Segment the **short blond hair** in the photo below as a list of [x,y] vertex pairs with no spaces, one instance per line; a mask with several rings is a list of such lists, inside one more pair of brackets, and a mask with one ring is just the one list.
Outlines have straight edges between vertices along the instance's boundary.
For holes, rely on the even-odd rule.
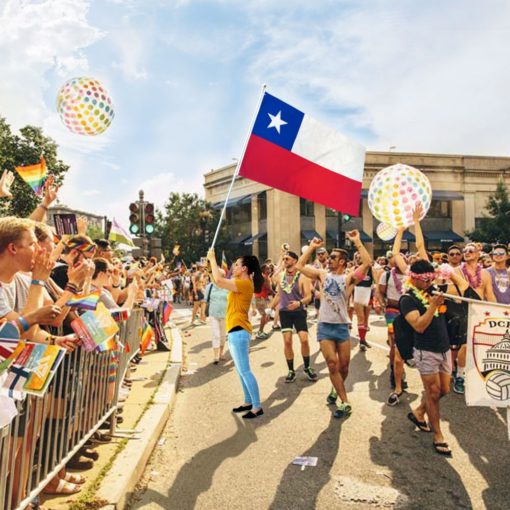
[[8,217],[4,217],[0,219],[0,253],[2,253],[6,250],[8,245],[19,241],[25,231],[34,231],[34,221],[27,218]]

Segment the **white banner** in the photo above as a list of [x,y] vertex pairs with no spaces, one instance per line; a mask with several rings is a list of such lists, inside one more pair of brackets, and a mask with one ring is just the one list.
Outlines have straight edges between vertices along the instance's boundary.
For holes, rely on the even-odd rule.
[[466,403],[470,406],[487,406],[510,407],[510,307],[493,305],[486,302],[469,302],[467,349],[466,382]]

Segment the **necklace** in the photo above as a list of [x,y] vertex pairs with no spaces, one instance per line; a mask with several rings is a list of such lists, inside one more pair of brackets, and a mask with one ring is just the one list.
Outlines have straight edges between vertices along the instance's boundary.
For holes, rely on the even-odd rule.
[[[412,292],[415,297],[419,300],[426,310],[428,310],[430,303],[429,296],[422,290],[417,289],[412,283],[408,280],[405,285],[406,288]],[[447,310],[445,305],[441,305],[434,313],[434,317],[439,317],[439,313],[443,313]]]
[[480,287],[482,282],[482,277],[481,275],[482,273],[481,267],[478,263],[477,265],[474,277],[471,273],[470,273],[465,263],[462,263],[461,269],[466,278],[473,289],[476,289]]
[[395,267],[391,269],[391,274],[396,290],[400,296],[403,292],[403,288],[401,279],[399,278],[398,277],[396,268]]
[[289,283],[287,279],[287,272],[283,270],[281,277],[281,283],[280,281],[281,288],[285,293],[290,294],[294,285],[299,277],[300,274],[299,271],[296,271],[291,282]]

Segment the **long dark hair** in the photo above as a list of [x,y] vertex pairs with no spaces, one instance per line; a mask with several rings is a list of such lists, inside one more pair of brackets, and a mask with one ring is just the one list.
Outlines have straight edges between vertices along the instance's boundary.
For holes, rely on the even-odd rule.
[[248,275],[253,275],[254,290],[256,294],[261,291],[264,280],[261,270],[258,258],[252,255],[245,255],[240,257],[242,265],[247,267],[248,271]]

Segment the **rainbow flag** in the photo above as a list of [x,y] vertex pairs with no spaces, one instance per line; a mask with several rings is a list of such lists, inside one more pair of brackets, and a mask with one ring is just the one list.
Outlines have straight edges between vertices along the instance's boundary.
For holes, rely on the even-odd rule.
[[98,302],[100,295],[100,290],[91,293],[87,295],[75,296],[68,301],[65,306],[71,307],[75,307],[90,310],[96,310]]
[[225,274],[227,274],[229,269],[228,266],[227,260],[225,254],[223,250],[222,253],[221,267],[225,272]]
[[99,352],[111,351],[115,350],[119,348],[119,344],[116,340],[116,335],[113,336],[97,346],[96,351]]
[[32,188],[36,195],[40,196],[42,192],[44,184],[46,180],[47,176],[47,169],[44,157],[42,155],[39,163],[34,165],[16,167],[15,169],[23,180]]
[[168,321],[173,310],[173,308],[171,304],[167,301],[166,300],[163,304],[162,323],[164,325],[166,325]]
[[141,338],[140,349],[142,355],[143,355],[154,337],[154,332],[152,328],[149,323],[145,321],[143,326]]

